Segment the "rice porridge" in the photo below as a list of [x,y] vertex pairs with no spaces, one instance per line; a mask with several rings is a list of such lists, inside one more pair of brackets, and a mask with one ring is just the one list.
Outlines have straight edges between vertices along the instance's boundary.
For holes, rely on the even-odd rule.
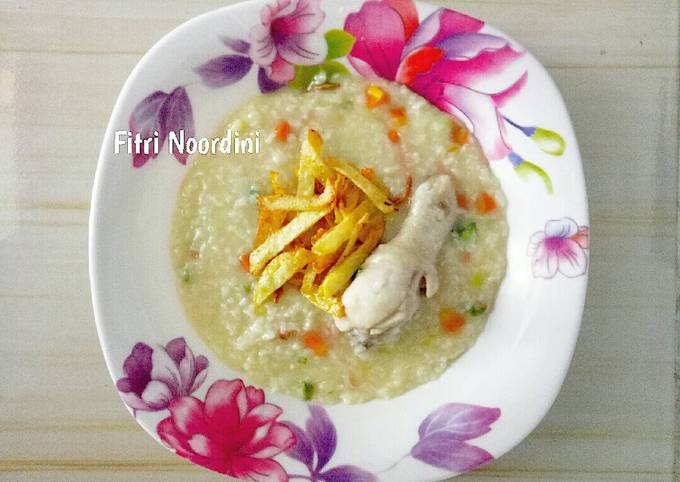
[[[330,88],[304,92],[289,88],[250,98],[223,123],[220,134],[230,127],[241,134],[260,131],[261,149],[259,154],[204,155],[193,157],[179,191],[171,236],[171,255],[186,316],[203,339],[226,365],[244,373],[250,382],[291,396],[321,403],[358,403],[377,398],[391,398],[437,377],[476,341],[484,326],[505,271],[507,231],[504,195],[478,144],[461,124],[403,86],[351,77]],[[408,194],[410,180],[415,190],[433,176],[448,174],[453,181],[455,218],[436,257],[437,290],[432,297],[423,296],[415,315],[400,326],[398,335],[380,343],[365,343],[360,351],[355,338],[338,330],[333,316],[313,304],[291,282],[276,291],[276,298],[256,305],[252,298],[259,279],[242,267],[243,256],[253,249],[258,230],[260,198],[272,194],[271,171],[278,173],[277,182],[293,194],[299,181],[300,150],[308,129],[314,129],[323,140],[323,154],[369,170],[375,181],[395,195]],[[397,236],[413,202],[413,195],[396,210],[384,215],[382,244]]]

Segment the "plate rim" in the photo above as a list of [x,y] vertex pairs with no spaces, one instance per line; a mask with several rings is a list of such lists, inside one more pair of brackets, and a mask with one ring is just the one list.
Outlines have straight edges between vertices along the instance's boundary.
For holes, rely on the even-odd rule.
[[[241,8],[251,8],[268,2],[264,0],[251,0],[214,9],[192,18],[179,25],[159,39],[138,61],[128,76],[116,99],[103,139],[98,159],[93,183],[88,228],[88,268],[93,309],[98,336],[109,374],[115,386],[116,380],[114,374],[119,368],[113,363],[112,342],[107,333],[105,315],[102,310],[103,293],[98,270],[99,262],[97,248],[101,242],[98,237],[98,226],[104,221],[100,214],[102,199],[101,189],[107,169],[111,167],[110,152],[110,140],[115,129],[113,119],[119,116],[124,108],[124,102],[136,81],[136,77],[150,58],[165,45],[170,38],[179,37],[206,18],[234,9],[237,5]],[[550,398],[546,402],[544,411],[534,417],[535,423],[527,426],[507,443],[505,449],[495,453],[493,457],[498,458],[523,441],[538,425],[545,417],[554,403],[564,382],[575,352],[577,340],[581,328],[586,298],[589,270],[577,281],[580,291],[579,300],[573,300],[576,310],[569,348],[568,362],[561,365],[558,388],[550,393]],[[582,204],[583,215],[579,221],[589,225],[588,199],[583,164],[575,134],[572,132],[574,156],[578,161],[579,174],[577,183],[583,197],[576,201]],[[559,101],[566,114],[569,126],[573,130],[573,125],[564,100],[554,80],[547,70],[529,50],[522,48],[526,55],[541,72],[543,78],[551,83],[558,95]],[[484,25],[511,41],[515,45],[521,45],[510,36],[492,25]],[[148,425],[137,419],[137,423],[158,442],[158,437]],[[417,1],[418,11],[433,9],[437,6]],[[324,2],[327,11],[337,6],[341,2]],[[351,2],[351,7],[363,4],[361,0]]]

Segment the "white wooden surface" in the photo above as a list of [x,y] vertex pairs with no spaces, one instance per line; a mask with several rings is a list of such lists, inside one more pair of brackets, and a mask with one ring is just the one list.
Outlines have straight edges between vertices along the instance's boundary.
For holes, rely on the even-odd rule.
[[[225,480],[178,459],[148,439],[123,408],[106,371],[95,331],[87,275],[87,220],[91,185],[101,139],[118,91],[137,60],[159,38],[186,19],[230,1],[46,1],[0,0],[0,480],[137,481]],[[589,189],[593,236],[591,281],[581,337],[565,386],[547,418],[523,444],[489,467],[466,478],[478,481],[674,481],[676,391],[674,386],[678,151],[678,0],[463,0],[436,2],[476,15],[505,30],[537,55],[550,70],[569,104],[582,151]]]

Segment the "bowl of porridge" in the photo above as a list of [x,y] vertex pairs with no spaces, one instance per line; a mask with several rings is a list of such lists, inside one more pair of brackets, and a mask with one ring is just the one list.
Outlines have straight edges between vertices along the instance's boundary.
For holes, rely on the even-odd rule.
[[521,441],[544,416],[559,391],[576,342],[585,293],[590,253],[587,204],[579,154],[567,111],[553,81],[533,56],[502,32],[460,12],[407,1],[354,1],[285,0],[244,2],[199,16],[171,32],[146,54],[123,87],[107,129],[97,169],[90,222],[90,270],[95,317],[107,364],[122,400],[145,430],[178,456],[227,476],[242,480],[411,481],[439,480],[486,465]]

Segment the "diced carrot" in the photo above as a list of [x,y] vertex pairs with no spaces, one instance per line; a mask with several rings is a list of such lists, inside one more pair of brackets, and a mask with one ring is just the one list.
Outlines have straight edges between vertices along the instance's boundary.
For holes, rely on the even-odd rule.
[[485,192],[481,192],[477,198],[476,203],[476,207],[477,211],[483,214],[487,214],[492,212],[496,209],[497,205],[494,197],[489,194]]
[[287,142],[290,131],[290,125],[286,120],[282,120],[275,126],[275,131],[276,139],[281,142]]
[[457,203],[458,207],[462,208],[463,209],[468,209],[469,204],[468,203],[468,199],[466,195],[461,193],[457,193],[456,196]]
[[385,103],[389,102],[389,94],[384,90],[380,87],[376,85],[371,85],[367,87],[365,94],[366,94],[366,105],[369,110],[371,110]]
[[396,125],[400,127],[406,125],[408,121],[407,115],[405,109],[402,107],[398,107],[390,109],[389,113]]
[[466,263],[470,262],[472,258],[472,254],[469,251],[465,250],[460,253],[460,260],[465,263]]
[[249,260],[250,252],[247,252],[242,255],[239,258],[240,263],[242,268],[246,273],[250,272],[250,265]]
[[466,323],[465,317],[461,314],[454,310],[448,309],[443,309],[440,313],[440,320],[441,326],[443,331],[454,334],[458,332]]
[[400,142],[400,135],[398,131],[394,129],[390,129],[388,133],[389,138],[392,143],[397,144]]
[[456,121],[454,121],[452,125],[451,131],[450,133],[451,141],[459,145],[465,145],[468,141],[468,132],[464,125]]
[[317,331],[309,331],[304,334],[302,339],[304,346],[311,350],[318,356],[324,356],[327,354],[328,348],[326,341],[323,338]]

